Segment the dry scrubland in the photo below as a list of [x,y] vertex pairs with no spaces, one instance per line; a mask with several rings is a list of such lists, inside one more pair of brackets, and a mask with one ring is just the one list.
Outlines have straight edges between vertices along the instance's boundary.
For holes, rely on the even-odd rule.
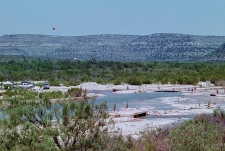
[[[5,106],[3,110],[8,117],[1,119],[0,125],[2,130],[0,133],[0,145],[2,150],[89,150],[133,150],[137,151],[154,150],[164,151],[177,150],[224,150],[224,131],[225,115],[224,111],[212,103],[199,105],[191,104],[184,110],[182,104],[190,95],[207,96],[211,94],[216,94],[217,88],[220,94],[214,98],[223,97],[224,90],[223,87],[201,87],[195,86],[197,90],[191,91],[186,91],[190,88],[195,88],[191,85],[150,85],[134,86],[126,84],[118,85],[101,85],[94,82],[90,82],[75,86],[68,87],[64,86],[53,86],[48,90],[43,90],[36,86],[34,90],[16,89],[14,91],[6,90],[2,102]],[[157,90],[180,90],[185,96],[181,98],[174,97],[164,98],[163,103],[175,105],[181,109],[168,111],[156,110],[148,112],[149,116],[165,116],[165,119],[152,121],[144,118],[121,117],[111,118],[107,117],[107,105],[103,103],[99,105],[90,104],[86,101],[78,100],[74,100],[78,94],[87,94],[82,96],[95,96],[99,97],[103,96],[100,92],[112,90],[116,88],[116,94],[121,95],[128,93],[151,93]],[[188,120],[180,122],[166,117],[172,115],[183,115],[193,113],[197,116],[192,120]],[[56,101],[52,103],[50,98],[60,99],[61,102]],[[128,107],[122,111],[127,112],[134,110]],[[87,89],[85,91],[79,88]],[[112,111],[115,113],[121,111]],[[203,114],[205,113],[214,113],[212,114]],[[32,101],[34,99],[37,101]]]

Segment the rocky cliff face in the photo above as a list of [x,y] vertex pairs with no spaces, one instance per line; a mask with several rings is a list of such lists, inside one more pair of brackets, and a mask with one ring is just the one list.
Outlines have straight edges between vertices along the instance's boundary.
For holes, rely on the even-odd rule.
[[225,42],[225,36],[199,36],[183,34],[170,34],[161,33],[155,34],[142,36],[136,35],[102,35],[80,36],[61,36],[39,35],[5,35],[0,37],[0,55],[14,55],[33,56],[54,58],[61,59],[70,59],[75,58],[84,60],[93,58],[101,60],[126,61],[136,61],[159,60],[188,60],[206,58],[210,58],[215,51]]

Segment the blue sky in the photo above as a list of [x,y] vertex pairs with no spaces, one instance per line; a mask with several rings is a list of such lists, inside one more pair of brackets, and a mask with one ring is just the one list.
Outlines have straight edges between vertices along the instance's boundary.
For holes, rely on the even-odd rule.
[[[50,35],[73,36],[87,35],[104,34],[116,34],[139,35],[146,35],[156,33],[179,33],[197,35],[225,35],[225,0],[0,0],[0,35],[9,34],[41,34]],[[52,30],[53,26],[56,30]]]

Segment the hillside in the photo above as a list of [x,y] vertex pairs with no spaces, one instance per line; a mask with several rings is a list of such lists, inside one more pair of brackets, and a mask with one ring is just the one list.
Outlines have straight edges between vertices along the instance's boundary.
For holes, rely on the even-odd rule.
[[221,46],[214,51],[210,53],[205,57],[209,58],[210,57],[215,60],[224,60],[225,58],[225,44],[224,42]]
[[206,58],[210,58],[215,50],[217,50],[225,40],[225,36],[201,36],[182,34],[170,34],[160,33],[158,34],[154,34],[142,36],[136,35],[101,35],[79,36],[62,36],[40,35],[33,35],[29,34],[19,35],[5,35],[0,37],[0,55],[15,55],[32,56],[53,58],[60,59],[70,59],[75,58],[85,60],[94,58],[101,60],[134,61],[159,60],[189,60]]

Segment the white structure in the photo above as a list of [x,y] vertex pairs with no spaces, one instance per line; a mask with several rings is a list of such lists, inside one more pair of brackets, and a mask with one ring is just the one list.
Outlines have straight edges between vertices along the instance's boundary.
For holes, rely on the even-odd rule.
[[207,81],[205,82],[200,82],[196,84],[200,87],[206,87],[215,86],[209,82],[211,81]]

